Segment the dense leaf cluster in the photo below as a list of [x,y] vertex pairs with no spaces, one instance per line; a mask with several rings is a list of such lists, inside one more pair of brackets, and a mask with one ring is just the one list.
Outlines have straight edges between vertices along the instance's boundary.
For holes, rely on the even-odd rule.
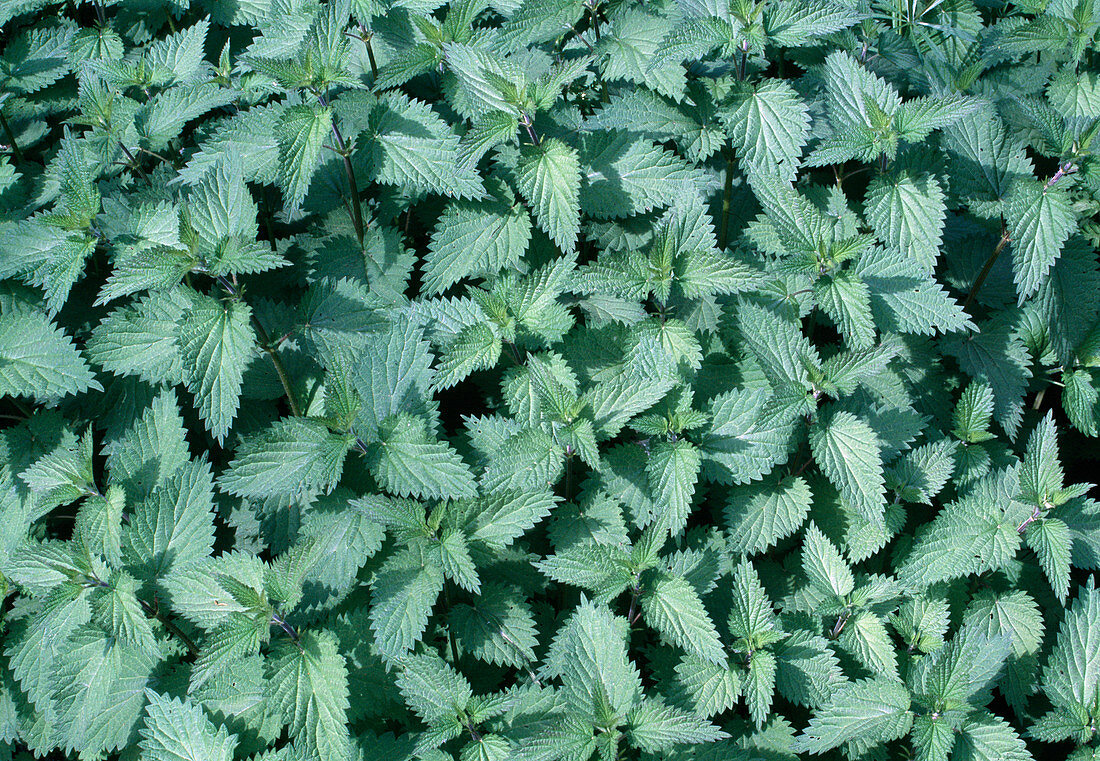
[[1100,3],[1086,0],[173,0],[9,0],[0,6],[0,591],[0,761],[38,756],[153,761],[571,761],[841,758],[983,761],[1100,757],[1100,505],[1088,495],[1100,424],[1100,162],[1092,145],[1100,124]]

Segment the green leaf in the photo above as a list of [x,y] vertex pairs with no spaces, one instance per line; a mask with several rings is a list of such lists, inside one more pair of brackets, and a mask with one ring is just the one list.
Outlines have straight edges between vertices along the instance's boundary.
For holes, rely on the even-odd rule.
[[122,485],[130,502],[138,502],[150,494],[190,459],[184,426],[173,391],[159,393],[140,413],[135,411],[135,421],[114,441],[104,448],[111,484]]
[[462,603],[456,604],[451,611],[449,622],[462,648],[481,660],[496,665],[506,665],[518,668],[536,660],[534,648],[538,643],[535,621],[528,606],[516,591],[497,585],[486,584],[473,605]]
[[806,530],[802,554],[802,567],[808,581],[815,588],[825,594],[831,594],[842,600],[854,589],[854,581],[850,568],[833,545],[815,525],[811,522]]
[[117,375],[135,375],[150,383],[162,383],[173,385],[182,382],[182,366],[178,344],[180,331],[179,325],[186,310],[190,309],[190,302],[179,288],[166,291],[151,293],[129,305],[115,309],[96,327],[86,345],[87,356],[92,362]]
[[906,174],[876,178],[869,184],[865,201],[865,208],[868,221],[882,241],[901,252],[907,260],[918,265],[922,272],[931,273],[938,259],[946,215],[945,196],[937,179],[930,175],[914,175]]
[[777,665],[774,654],[766,650],[755,652],[749,662],[747,674],[743,681],[743,692],[748,709],[755,725],[758,729],[762,727],[771,711],[774,696]]
[[56,401],[68,395],[81,393],[90,389],[101,390],[86,362],[68,335],[54,325],[46,315],[25,309],[6,309],[0,315],[0,396],[27,396],[43,402]]
[[628,587],[633,579],[629,564],[629,555],[620,548],[589,541],[572,544],[549,556],[537,564],[538,570],[554,581],[580,587],[596,593],[596,599],[605,602],[615,597]]
[[1032,761],[1033,757],[1024,742],[1009,723],[998,717],[987,715],[979,715],[976,719],[968,722],[963,726],[952,759],[958,758],[962,761]]
[[867,284],[849,270],[843,270],[832,276],[819,277],[814,285],[815,298],[824,312],[835,323],[848,346],[857,349],[871,348],[875,340],[875,329],[870,300],[870,292]]
[[787,80],[765,79],[753,85],[739,83],[734,89],[728,109],[722,112],[723,120],[746,173],[761,173],[775,174],[785,181],[792,181],[797,174],[801,161],[802,151],[809,134],[810,120],[808,107]]
[[912,143],[925,140],[933,130],[944,128],[971,116],[982,104],[979,100],[959,94],[952,94],[940,97],[918,97],[903,103],[895,114],[894,125],[900,139]]
[[881,618],[870,612],[862,611],[850,616],[838,638],[839,645],[871,672],[891,677],[898,678],[897,656],[892,639]]
[[581,604],[577,607],[554,639],[546,656],[543,669],[545,677],[561,679],[565,699],[570,706],[583,715],[589,713],[601,701],[605,701],[621,717],[637,703],[641,689],[641,678],[635,666],[627,657],[627,640],[628,624],[626,619],[615,616],[604,606],[592,603],[582,598]]
[[226,304],[209,297],[194,295],[191,311],[184,316],[179,332],[180,354],[185,385],[195,395],[200,414],[214,438],[220,442],[224,440],[237,413],[244,374],[255,355],[255,334],[252,328],[250,308],[242,302],[233,300]]
[[450,666],[435,655],[416,655],[404,660],[402,672],[397,678],[397,685],[410,708],[428,723],[436,723],[442,719],[462,715],[473,695],[468,682]]
[[672,535],[677,535],[684,529],[691,511],[691,505],[701,465],[701,457],[698,449],[688,441],[682,439],[670,442],[660,442],[653,447],[647,466],[650,487],[655,503],[664,509],[655,517],[659,526],[668,528]]
[[[658,57],[657,52],[672,27],[671,19],[666,14],[649,11],[645,8],[623,5],[608,14],[611,28],[603,32],[603,37],[594,47],[601,57],[599,62],[604,80],[623,80],[643,85],[671,98],[678,100],[682,98],[686,83],[685,71],[678,60]],[[635,92],[646,92],[640,88]]]
[[395,130],[377,135],[366,143],[363,150],[371,166],[374,180],[385,184],[410,187],[417,190],[439,193],[454,198],[481,198],[485,193],[479,176],[474,168],[459,160],[459,141],[453,134],[442,138],[424,137]]
[[1010,640],[998,632],[989,638],[980,628],[963,627],[948,644],[925,659],[911,673],[909,679],[914,691],[937,710],[971,707],[988,703],[990,691],[1002,672],[1010,652]]
[[224,726],[216,728],[199,707],[187,702],[169,698],[150,690],[146,694],[148,702],[140,746],[143,761],[232,761],[237,743],[237,738],[227,732]]
[[694,708],[696,714],[708,718],[728,710],[734,706],[741,691],[741,681],[738,668],[715,664],[692,656],[685,656],[676,667],[677,680],[685,697]]
[[640,702],[630,713],[627,718],[629,736],[635,745],[646,753],[659,753],[669,751],[677,745],[686,743],[695,744],[717,741],[726,738],[727,734],[711,723],[695,715],[684,712],[653,699]]
[[774,465],[785,462],[789,455],[786,448],[786,443],[793,427],[790,420],[769,404],[774,399],[770,392],[758,388],[736,390],[717,395],[710,402],[711,424],[704,433],[700,446],[703,457],[703,473],[708,479],[724,483],[742,484],[759,478],[771,471]]
[[1031,373],[1027,350],[1017,331],[1019,316],[1016,312],[1004,312],[981,324],[979,334],[944,342],[944,350],[957,358],[960,366],[970,377],[989,386],[992,390],[994,399],[994,418],[1010,436],[1015,436],[1023,416],[1023,399]]
[[561,499],[546,489],[522,492],[502,492],[498,490],[477,499],[466,512],[464,529],[472,541],[481,543],[493,549],[502,549],[510,545],[541,520],[549,515]]
[[791,702],[809,707],[820,706],[830,698],[835,691],[848,683],[826,638],[797,628],[786,638],[775,644],[774,651],[776,658],[776,689]]
[[1014,271],[1020,302],[1035,292],[1046,279],[1050,268],[1057,259],[1070,235],[1077,228],[1076,217],[1065,192],[1060,187],[1047,187],[1035,182],[1020,181],[1014,184],[1005,201],[1005,213],[1013,255]]
[[233,102],[235,92],[212,82],[201,82],[172,87],[157,94],[147,103],[137,117],[136,126],[143,145],[154,151],[162,151],[182,133],[187,123],[200,117],[212,110]]
[[771,478],[736,489],[730,490],[725,509],[725,517],[734,551],[750,555],[762,552],[793,533],[801,526],[809,511],[812,497],[809,487],[801,477],[776,480]]
[[468,467],[454,449],[446,443],[431,436],[423,421],[408,415],[397,415],[384,420],[379,430],[379,441],[371,446],[370,462],[372,470],[381,485],[388,491],[399,496],[413,496],[433,498],[456,498],[471,497],[475,495],[474,479]]
[[347,436],[331,433],[323,422],[315,419],[290,417],[280,421],[263,431],[245,439],[237,449],[237,455],[219,479],[219,487],[227,493],[246,498],[293,497],[330,490],[339,479],[345,457],[351,442]]
[[726,658],[716,629],[693,586],[683,577],[661,574],[641,598],[642,610],[646,623],[656,629],[661,635],[682,648],[688,653],[709,662],[724,666]]
[[1037,553],[1039,561],[1056,597],[1064,604],[1069,589],[1072,540],[1069,529],[1064,522],[1056,518],[1046,518],[1040,520],[1028,528],[1025,534],[1026,543]]
[[370,616],[376,644],[383,656],[392,659],[405,655],[421,637],[427,625],[430,612],[445,584],[439,556],[428,552],[418,544],[395,554],[384,563],[372,581],[373,595]]
[[863,420],[845,411],[837,411],[828,421],[818,425],[811,431],[810,446],[816,462],[856,512],[873,523],[882,522],[885,505],[885,486],[879,440],[873,429]]
[[926,335],[954,332],[977,328],[962,307],[953,299],[939,282],[915,269],[912,260],[900,252],[879,248],[865,253],[855,267],[856,274],[866,283],[870,291],[872,312],[879,330]]
[[159,644],[156,639],[149,620],[136,595],[138,588],[136,580],[123,572],[113,574],[108,586],[103,588],[102,592],[93,599],[93,619],[102,626],[104,630],[128,646],[131,646],[155,659],[159,654]]
[[651,140],[613,132],[587,136],[582,146],[580,163],[583,182],[580,192],[580,207],[587,215],[602,219],[617,219],[647,212],[656,207],[672,204],[687,193],[700,191],[703,181],[698,172],[677,155],[654,144]]
[[813,0],[809,2],[780,2],[765,17],[765,29],[771,43],[783,47],[801,47],[807,45],[812,39],[840,31],[861,21],[861,15],[849,6],[827,0]]
[[580,165],[577,152],[556,138],[548,138],[536,146],[529,146],[524,148],[516,169],[516,186],[518,191],[531,206],[539,227],[548,234],[563,251],[569,252],[574,249],[579,231],[580,195]]
[[214,519],[213,481],[209,466],[200,461],[193,461],[180,468],[162,485],[154,488],[151,495],[134,506],[123,535],[123,543],[128,564],[142,568],[150,577],[163,577],[174,568],[181,568],[210,555],[213,549],[215,532]]
[[309,751],[317,757],[339,761],[352,757],[347,723],[348,697],[348,676],[344,658],[338,650],[336,639],[329,631],[305,631],[297,642],[283,642],[273,652],[268,667],[273,709],[284,724],[288,724],[290,732]]
[[955,409],[953,434],[962,441],[969,443],[977,443],[994,437],[988,430],[994,410],[994,397],[992,389],[985,383],[971,383],[963,392]]
[[74,29],[70,24],[29,29],[14,37],[5,47],[3,55],[0,59],[0,88],[6,92],[29,94],[49,86],[69,72],[70,65],[67,52]]
[[913,719],[909,692],[902,683],[889,678],[880,676],[847,684],[836,691],[832,696],[814,715],[807,727],[797,740],[797,750],[813,754],[820,754],[846,743],[855,749],[862,750],[902,737],[909,731]]
[[1049,509],[1060,501],[1064,475],[1059,456],[1057,433],[1052,411],[1048,413],[1036,426],[1029,437],[1025,454],[1020,472],[1021,500],[1037,507]]
[[1090,585],[1079,590],[1060,625],[1056,641],[1044,668],[1042,678],[1044,692],[1056,707],[1070,709],[1077,706],[1089,711],[1095,703],[1100,677],[1100,593]]
[[318,164],[324,142],[328,137],[333,125],[333,109],[302,104],[287,108],[279,118],[275,131],[279,152],[278,174],[277,178],[278,184],[283,193],[285,206],[292,211],[299,208],[308,190]]
[[970,118],[960,120],[944,129],[945,147],[954,168],[951,174],[952,191],[969,200],[972,208],[982,217],[994,217],[1000,213],[1003,201],[1018,179],[1033,177],[1032,165],[1019,140],[1009,138],[1001,118],[992,107],[983,107]]
[[145,692],[153,677],[153,669],[159,659],[119,640],[107,636],[96,627],[87,624],[75,632],[60,657],[54,679],[58,687],[56,693],[58,713],[56,718],[61,747],[67,750],[90,754],[125,748],[135,742],[146,697]]
[[189,688],[192,694],[220,676],[231,672],[234,665],[240,662],[242,658],[259,653],[261,643],[268,637],[271,621],[267,618],[249,615],[245,613],[235,611],[226,615],[223,621],[211,631],[209,640],[201,649],[191,669]]
[[480,322],[466,326],[460,331],[453,342],[447,347],[442,360],[437,366],[436,387],[442,389],[450,388],[468,377],[472,372],[492,369],[499,359],[502,347],[502,341],[489,324]]
[[898,581],[905,587],[912,589],[925,588],[938,582],[995,569],[1014,556],[1020,545],[1017,525],[1009,515],[1015,490],[1004,473],[996,473],[989,476],[972,489],[965,497],[950,504],[939,513],[934,520],[918,533],[913,549],[897,570]]
[[487,202],[454,202],[445,210],[435,228],[424,264],[424,287],[427,294],[441,293],[453,284],[465,278],[480,275],[494,275],[502,269],[516,266],[526,250],[531,236],[531,220],[524,208],[491,201]]

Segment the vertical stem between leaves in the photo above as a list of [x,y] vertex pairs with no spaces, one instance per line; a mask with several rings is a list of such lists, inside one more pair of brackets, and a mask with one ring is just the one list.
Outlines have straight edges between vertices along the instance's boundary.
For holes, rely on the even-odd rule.
[[971,305],[974,299],[986,280],[1004,248],[1010,240],[1009,231],[1005,229],[997,245],[985,262],[963,304],[963,309],[968,312]]
[[718,243],[721,250],[725,250],[728,242],[728,231],[732,197],[734,165],[734,157],[732,151],[727,150],[726,153],[727,164],[725,174],[725,179],[721,212],[721,218]]
[[448,619],[447,624],[447,633],[452,659],[453,666],[457,669],[459,660],[456,641],[450,622],[451,601],[449,591],[450,582],[445,580],[443,590],[444,598],[444,602]]
[[[251,315],[251,321],[261,347],[271,359],[288,400],[292,415],[298,417],[302,415],[302,410],[293,392],[289,376],[276,348],[272,343],[266,330],[253,311]],[[221,274],[215,278],[231,297],[239,300],[241,296],[238,288]]]
[[[352,219],[360,250],[364,246],[365,231],[361,207],[360,196],[353,165],[350,158],[350,153],[334,116],[332,126],[332,132],[338,151],[343,159],[345,174],[348,181]],[[323,107],[329,107],[323,94],[315,93],[318,100]]]
[[262,348],[267,353],[271,360],[282,385],[289,404],[292,415],[298,417],[302,416],[302,411],[296,399],[287,370],[277,350],[271,343],[269,336],[257,317],[253,313],[252,318],[253,325]]
[[23,159],[23,154],[4,114],[0,111],[0,127],[2,127],[8,142],[11,147],[12,153],[17,163],[22,163]]

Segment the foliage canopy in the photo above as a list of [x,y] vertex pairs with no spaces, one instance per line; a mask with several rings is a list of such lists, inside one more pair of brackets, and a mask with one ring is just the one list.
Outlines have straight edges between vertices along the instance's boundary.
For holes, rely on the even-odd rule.
[[978,761],[1100,757],[1100,511],[1084,466],[1100,457],[1100,161],[1091,145],[1100,127],[1100,3],[1086,0],[169,0],[9,0],[0,7],[0,593],[0,761],[38,756],[153,761],[572,761],[843,758]]

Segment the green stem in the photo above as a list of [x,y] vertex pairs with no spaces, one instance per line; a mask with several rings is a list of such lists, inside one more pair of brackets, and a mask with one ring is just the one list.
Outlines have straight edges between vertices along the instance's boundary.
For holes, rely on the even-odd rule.
[[1005,229],[997,245],[985,262],[963,304],[963,309],[968,312],[971,305],[974,299],[988,277],[998,258],[1010,239],[1008,230]]
[[9,402],[26,418],[32,417],[33,412],[15,397],[9,397]]
[[[139,602],[146,614],[158,620],[165,626],[166,630],[179,639],[187,649],[191,655],[197,655],[199,651],[198,647],[167,615],[163,614],[144,600],[139,599]],[[101,585],[106,586],[101,581]]]
[[364,40],[372,73],[374,80],[377,80],[378,76],[378,69],[371,41],[369,37]]
[[445,581],[443,590],[444,598],[444,602],[448,619],[447,631],[452,660],[452,664],[457,670],[459,658],[457,648],[456,640],[450,623],[449,616],[451,609],[451,604],[449,591],[450,581]]
[[540,144],[540,140],[536,132],[534,131],[532,119],[524,112],[520,121],[520,124],[525,127],[527,133],[532,143],[538,147]]
[[719,248],[724,251],[728,242],[728,235],[729,221],[731,206],[733,182],[734,166],[733,152],[727,151],[727,162],[723,195],[719,236]]
[[[365,232],[361,208],[360,197],[353,165],[350,159],[350,153],[334,117],[332,124],[332,132],[339,152],[343,159],[345,173],[349,186],[349,191],[353,224],[359,245],[361,250],[364,244]],[[328,104],[323,94],[315,91],[315,95],[322,106],[327,108]]]
[[[253,311],[251,321],[262,349],[268,354],[272,361],[285,392],[293,415],[297,417],[303,414],[293,392],[289,376],[276,348],[272,343],[268,334]],[[238,288],[221,274],[215,278],[233,299],[241,300],[241,296]]]
[[360,32],[359,37],[365,45],[367,50],[370,66],[374,80],[378,79],[378,69],[371,41],[373,36],[373,32],[360,23],[359,28]]
[[269,356],[274,366],[288,400],[292,415],[298,417],[302,416],[302,411],[293,392],[291,382],[285,366],[280,357],[276,348],[272,346],[269,336],[257,317],[253,313],[252,318],[253,325],[262,348]]
[[118,144],[130,162],[133,167],[144,180],[151,186],[152,182],[150,178],[141,167],[139,162],[133,154],[123,142],[119,139]]
[[0,125],[3,129],[12,150],[13,157],[15,158],[17,164],[23,162],[23,155],[20,149],[13,133],[5,116],[0,112]]

